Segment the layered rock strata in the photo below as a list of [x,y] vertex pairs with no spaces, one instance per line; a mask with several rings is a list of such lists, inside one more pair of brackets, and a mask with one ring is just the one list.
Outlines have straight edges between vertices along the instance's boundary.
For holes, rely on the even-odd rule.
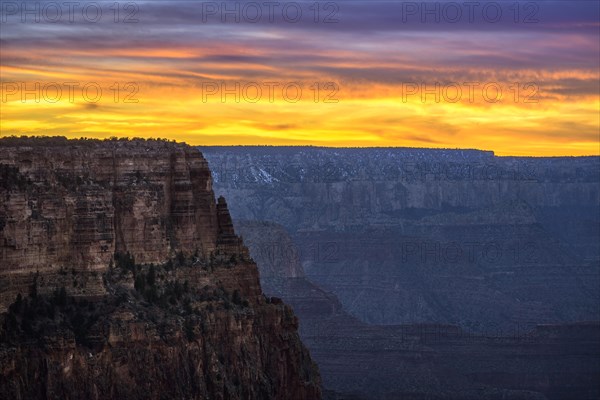
[[321,398],[319,373],[297,335],[298,321],[289,307],[279,301],[273,302],[262,294],[256,265],[250,258],[241,240],[235,234],[225,199],[214,200],[210,170],[200,152],[186,145],[162,141],[87,140],[69,141],[63,138],[4,138],[0,142],[0,311],[0,398],[27,399],[47,398],[132,399],[248,399],[317,400]]

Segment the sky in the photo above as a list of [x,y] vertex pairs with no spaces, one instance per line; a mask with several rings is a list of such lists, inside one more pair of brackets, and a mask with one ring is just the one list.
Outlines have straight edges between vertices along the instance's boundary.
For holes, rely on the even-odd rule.
[[234,145],[394,146],[486,149],[501,155],[600,155],[600,13],[598,1],[373,1],[159,1],[0,1],[0,135],[56,135],[99,138],[116,136],[169,138],[197,145]]

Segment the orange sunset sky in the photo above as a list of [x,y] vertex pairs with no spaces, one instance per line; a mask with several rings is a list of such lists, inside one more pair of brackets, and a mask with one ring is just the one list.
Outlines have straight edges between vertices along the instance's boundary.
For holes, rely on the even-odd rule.
[[58,9],[49,2],[3,2],[0,27],[1,135],[57,135],[100,138],[114,136],[162,137],[199,145],[246,145],[395,146],[487,149],[502,155],[599,155],[600,125],[599,65],[600,61],[598,1],[497,2],[486,8],[487,1],[474,10],[460,9],[462,3],[429,2],[425,11],[422,3],[363,1],[318,2],[282,2],[277,5],[258,2],[230,2],[224,11],[221,2],[155,1],[129,2],[80,2],[76,9]]

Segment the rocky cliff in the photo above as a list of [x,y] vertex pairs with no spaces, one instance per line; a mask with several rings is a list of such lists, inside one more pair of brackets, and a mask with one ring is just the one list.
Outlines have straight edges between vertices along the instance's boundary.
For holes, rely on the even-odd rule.
[[297,335],[297,320],[288,306],[262,296],[256,265],[235,233],[225,199],[215,201],[208,164],[198,151],[183,144],[145,140],[71,141],[60,138],[34,139],[0,139],[0,306],[4,312],[0,318],[0,397],[19,399],[49,398],[132,399],[140,398],[231,399],[320,399],[320,381],[316,367]]

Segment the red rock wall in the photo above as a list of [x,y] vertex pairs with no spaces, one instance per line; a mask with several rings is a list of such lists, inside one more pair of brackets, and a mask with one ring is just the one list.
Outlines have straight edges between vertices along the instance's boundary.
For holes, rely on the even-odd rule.
[[[29,282],[34,273],[51,274],[61,269],[101,272],[107,268],[115,252],[130,252],[138,263],[163,262],[176,252],[191,254],[197,251],[207,257],[216,249],[218,238],[218,226],[216,206],[207,162],[197,150],[182,144],[153,141],[141,141],[79,142],[70,142],[52,145],[42,145],[34,141],[25,141],[15,146],[5,142],[0,148],[0,164],[16,168],[22,185],[11,184],[5,176],[0,187],[0,286],[21,287],[18,282]],[[0,310],[17,295],[12,291],[4,291],[0,302]]]

